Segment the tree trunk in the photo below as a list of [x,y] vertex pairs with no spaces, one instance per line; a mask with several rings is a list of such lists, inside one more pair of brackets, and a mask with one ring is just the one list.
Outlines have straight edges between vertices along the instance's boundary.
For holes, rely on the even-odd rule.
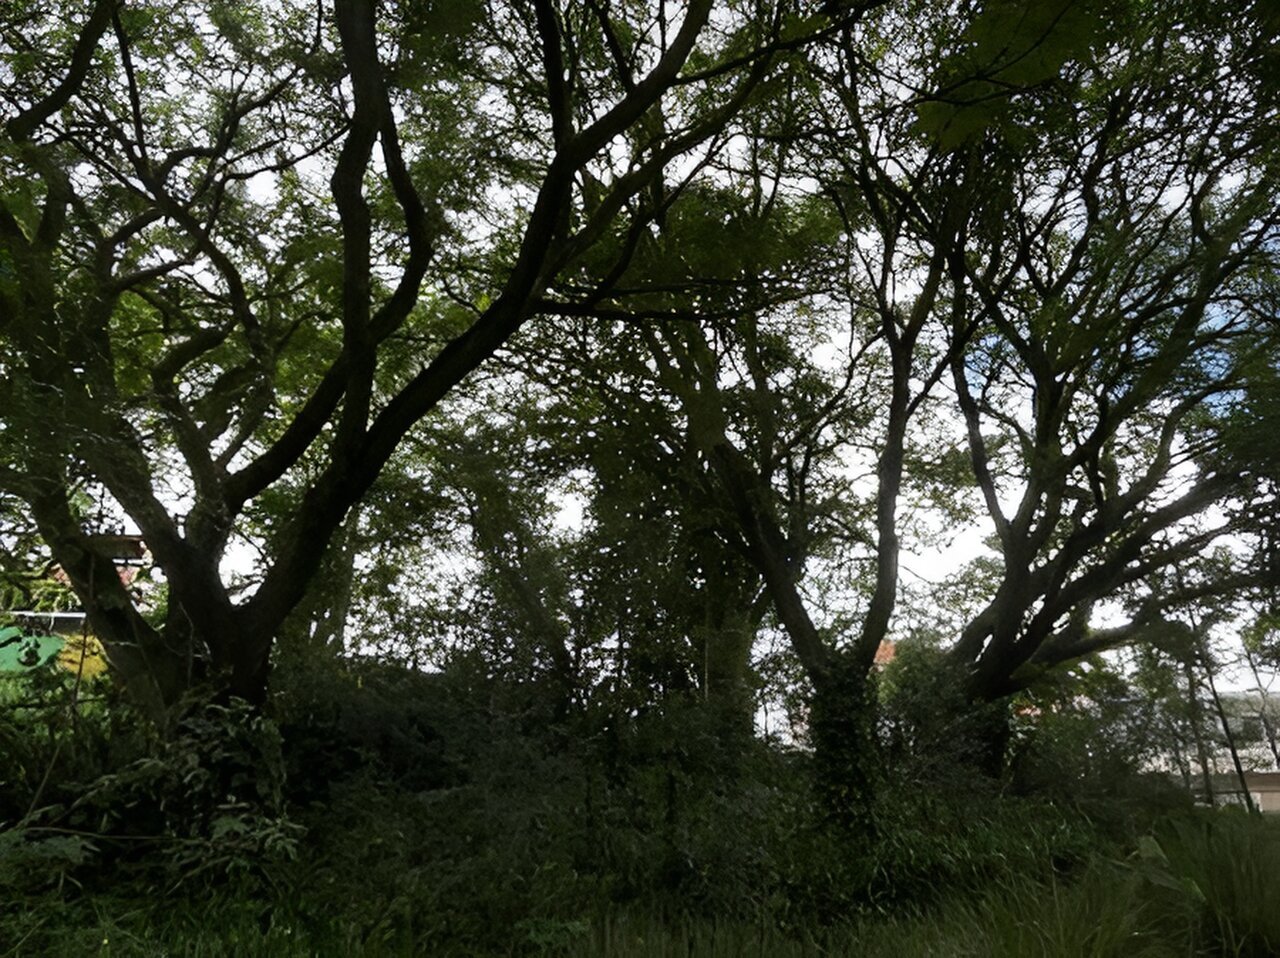
[[809,732],[814,754],[815,783],[824,813],[832,824],[843,830],[868,834],[874,832],[873,807],[879,770],[879,749],[875,729],[874,680],[853,656],[833,655],[824,680],[816,683],[811,701]]
[[1197,683],[1189,656],[1183,663],[1184,675],[1188,684],[1188,694],[1189,716],[1196,753],[1197,762],[1201,775],[1204,788],[1204,798],[1210,805],[1214,805],[1214,792],[1208,751],[1204,739],[1201,706],[1197,692]]
[[1260,698],[1259,717],[1275,764],[1280,768],[1280,743],[1271,713],[1271,699],[1268,689],[1263,682],[1257,662],[1252,652],[1246,649],[1245,656],[1255,680]]
[[1212,666],[1206,651],[1200,648],[1201,660],[1206,676],[1209,690],[1216,715],[1219,720],[1233,765],[1241,788],[1246,808],[1251,813],[1258,813],[1251,795],[1235,741],[1223,703],[1217,691]]

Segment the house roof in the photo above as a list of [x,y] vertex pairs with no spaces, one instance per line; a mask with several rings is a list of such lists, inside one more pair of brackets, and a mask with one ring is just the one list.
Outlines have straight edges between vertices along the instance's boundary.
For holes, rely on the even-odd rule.
[[[117,565],[116,571],[122,585],[129,588],[137,578],[142,570],[138,566],[130,565]],[[52,570],[51,575],[60,585],[71,586],[70,578],[60,566],[55,566]]]

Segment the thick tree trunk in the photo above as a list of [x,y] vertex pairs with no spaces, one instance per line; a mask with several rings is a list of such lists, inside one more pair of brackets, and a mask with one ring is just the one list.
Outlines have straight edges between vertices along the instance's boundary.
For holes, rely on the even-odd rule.
[[140,615],[122,583],[113,559],[94,550],[92,539],[81,531],[69,507],[64,489],[52,480],[28,499],[39,531],[81,602],[90,628],[105,649],[109,665],[128,695],[146,712],[162,724],[172,706],[188,688],[195,665],[190,644],[161,633]]
[[853,655],[832,656],[825,679],[815,685],[811,703],[809,730],[814,754],[815,783],[822,808],[829,821],[838,828],[868,834],[874,830],[873,809],[879,772],[879,749],[875,729],[875,707],[874,680]]
[[751,694],[747,676],[752,644],[756,634],[755,625],[731,617],[726,621],[707,623],[698,637],[701,645],[700,680],[702,695],[705,701],[715,703],[732,711],[742,712],[750,723]]
[[227,680],[225,690],[229,696],[242,699],[255,707],[262,707],[266,701],[270,671],[272,642],[269,638],[265,641],[246,641],[235,646],[235,654]]

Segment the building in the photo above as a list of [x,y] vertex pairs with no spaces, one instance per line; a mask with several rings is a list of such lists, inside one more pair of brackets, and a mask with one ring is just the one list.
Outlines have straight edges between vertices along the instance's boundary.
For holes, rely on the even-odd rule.
[[[1245,771],[1244,782],[1254,807],[1260,812],[1269,813],[1280,813],[1280,772]],[[1223,804],[1232,804],[1245,805],[1244,794],[1239,776],[1233,775],[1219,775],[1214,778],[1215,802]]]
[[[14,610],[0,610],[0,615],[11,624],[0,629],[0,675],[15,676],[53,664],[85,678],[91,678],[106,671],[107,661],[103,647],[89,631],[83,611]],[[106,534],[92,537],[94,548],[115,562],[121,583],[131,589],[150,556],[140,535]],[[61,568],[55,567],[49,574],[53,580],[65,586],[69,584],[66,575]]]

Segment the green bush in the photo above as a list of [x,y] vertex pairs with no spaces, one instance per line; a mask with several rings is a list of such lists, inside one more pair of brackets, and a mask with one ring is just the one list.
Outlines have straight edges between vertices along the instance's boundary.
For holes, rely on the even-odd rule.
[[[33,894],[52,883],[61,886],[68,880],[100,889],[127,880],[146,888],[170,890],[190,882],[236,880],[267,881],[270,867],[295,856],[301,829],[286,812],[280,737],[272,722],[240,702],[227,705],[207,703],[192,707],[168,737],[121,729],[129,716],[145,731],[146,724],[121,703],[100,702],[76,711],[73,719],[50,732],[51,744],[32,727],[7,730],[27,746],[22,755],[31,756],[10,814],[23,804],[22,812],[0,823],[0,882],[19,892]],[[32,773],[40,763],[48,771],[36,782]]]

